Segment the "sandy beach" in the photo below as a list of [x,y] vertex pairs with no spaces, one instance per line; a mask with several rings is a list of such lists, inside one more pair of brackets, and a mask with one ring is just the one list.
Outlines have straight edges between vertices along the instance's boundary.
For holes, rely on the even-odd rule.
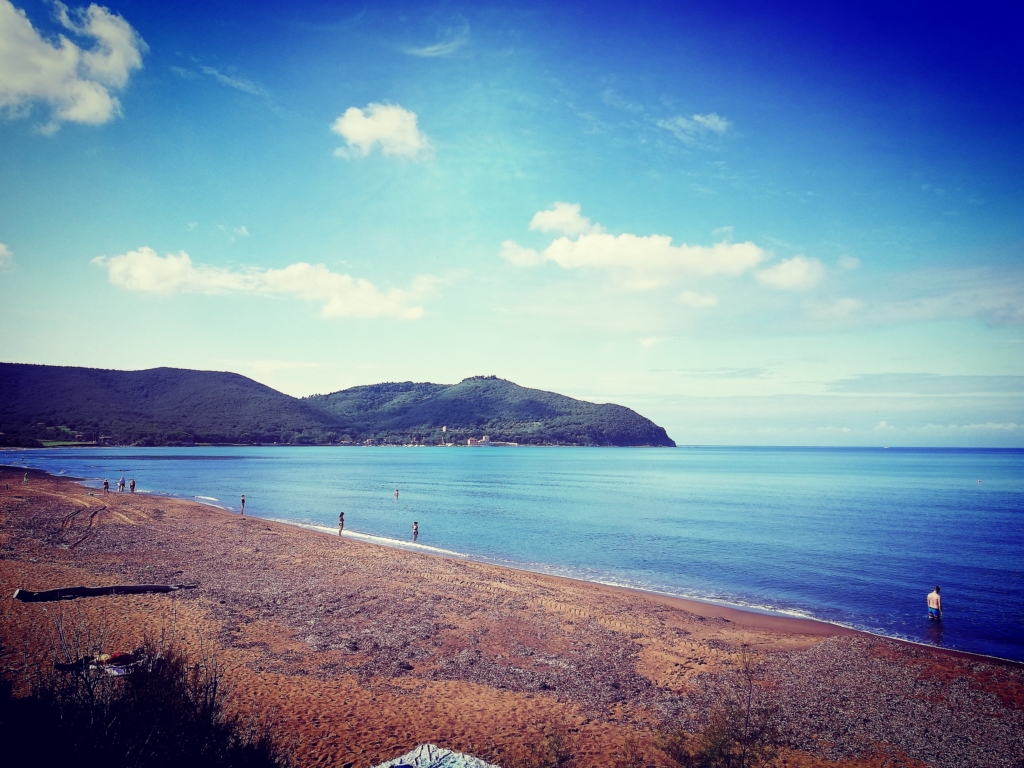
[[[497,761],[555,723],[568,730],[577,745],[577,766],[615,766],[626,742],[638,743],[652,766],[669,765],[652,745],[657,727],[681,719],[697,729],[746,653],[756,661],[759,685],[780,706],[789,744],[778,764],[793,766],[1017,766],[1024,751],[1024,670],[1021,666],[879,638],[823,623],[767,615],[391,548],[222,511],[189,501],[137,494],[99,492],[38,472],[2,467],[0,478],[0,628],[8,671],[21,681],[42,662],[55,615],[109,631],[111,650],[131,649],[145,632],[171,631],[185,643],[215,647],[232,691],[232,705],[272,714],[296,747],[299,764],[365,768],[427,741]],[[10,599],[15,590],[140,583],[197,584],[198,589],[174,593],[83,598],[59,603],[26,604]]]

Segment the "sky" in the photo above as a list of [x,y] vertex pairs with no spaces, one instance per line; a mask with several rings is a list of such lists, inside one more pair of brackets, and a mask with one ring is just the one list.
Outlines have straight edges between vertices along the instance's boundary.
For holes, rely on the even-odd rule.
[[626,404],[663,426],[679,445],[1024,446],[1024,12],[1005,3],[840,3],[824,10],[788,3],[336,3],[112,2],[106,5],[0,0],[0,361],[126,369],[164,366],[237,372],[297,397],[386,381],[453,382],[487,374],[586,400]]

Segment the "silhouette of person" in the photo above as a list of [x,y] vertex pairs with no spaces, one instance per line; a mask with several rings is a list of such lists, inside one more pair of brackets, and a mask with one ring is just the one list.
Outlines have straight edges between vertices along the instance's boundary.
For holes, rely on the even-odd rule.
[[244,515],[245,503],[245,498],[244,493],[241,497],[241,515],[245,516]]
[[341,536],[344,526],[344,511],[339,512],[339,536]]
[[414,521],[412,525],[412,539],[414,542],[417,541],[419,532],[418,526],[418,522]]

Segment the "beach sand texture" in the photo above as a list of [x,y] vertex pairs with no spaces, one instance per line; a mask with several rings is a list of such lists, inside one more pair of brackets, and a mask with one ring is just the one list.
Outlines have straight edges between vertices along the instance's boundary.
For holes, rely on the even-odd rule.
[[[23,485],[23,469],[3,468],[0,475],[0,630],[8,669],[21,681],[42,662],[55,615],[110,631],[110,650],[129,650],[145,632],[171,631],[186,644],[214,645],[232,691],[232,705],[273,714],[296,746],[299,764],[365,768],[427,741],[496,761],[556,723],[568,729],[578,743],[577,766],[615,766],[627,740],[639,741],[652,766],[669,765],[652,746],[653,728],[679,717],[699,728],[721,689],[733,679],[745,647],[758,665],[759,684],[778,703],[791,745],[778,762],[789,766],[1018,766],[1024,751],[1024,671],[1021,666],[882,639],[815,622],[769,616],[368,544],[169,498],[91,491],[68,479],[32,471]],[[33,590],[121,583],[197,583],[199,589],[170,594],[94,597],[59,603],[24,604],[10,598],[17,587]]]

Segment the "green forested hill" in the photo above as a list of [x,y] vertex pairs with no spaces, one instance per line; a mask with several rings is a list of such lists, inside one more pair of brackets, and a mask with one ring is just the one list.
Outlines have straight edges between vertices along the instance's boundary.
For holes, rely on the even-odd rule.
[[532,444],[562,444],[616,446],[675,446],[664,429],[628,408],[612,404],[599,405],[540,390],[525,388],[505,380],[491,376],[468,378],[455,385],[444,385],[408,382],[357,387],[327,395],[313,396],[304,400],[362,433],[372,433],[386,439],[440,442],[442,426],[447,426],[449,441],[488,435],[492,440]]
[[261,442],[319,442],[329,440],[322,415],[302,402],[238,374],[163,368],[140,371],[125,371],[34,365],[0,364],[0,429],[7,444],[32,444],[38,440],[75,440],[90,441],[150,445],[192,443]]
[[0,445],[41,445],[59,441],[147,445],[210,443],[283,443],[288,444],[441,442],[441,426],[448,426],[447,441],[464,443],[468,437],[490,436],[491,440],[533,444],[622,445],[673,446],[664,429],[623,406],[586,403],[553,393],[525,388],[494,377],[474,377],[453,385],[404,383],[364,386],[298,400],[237,374],[164,368],[129,371],[0,363]]

